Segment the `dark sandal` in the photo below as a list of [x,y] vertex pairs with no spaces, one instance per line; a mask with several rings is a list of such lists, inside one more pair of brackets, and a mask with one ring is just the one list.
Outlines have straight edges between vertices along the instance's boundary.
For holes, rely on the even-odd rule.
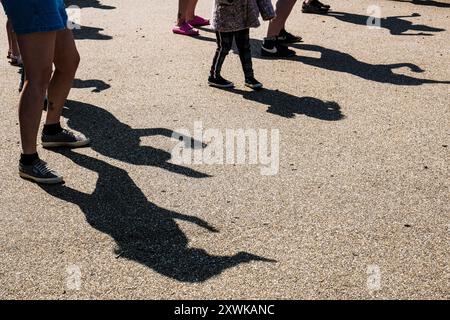
[[313,0],[310,2],[315,3],[322,8],[327,9],[325,10],[329,10],[331,7],[330,5],[326,5],[321,2],[318,0]]
[[311,1],[311,2],[307,4],[305,3],[302,4],[302,11],[303,13],[320,14],[324,14],[328,13],[329,10],[324,7],[320,6],[321,5],[314,1]]

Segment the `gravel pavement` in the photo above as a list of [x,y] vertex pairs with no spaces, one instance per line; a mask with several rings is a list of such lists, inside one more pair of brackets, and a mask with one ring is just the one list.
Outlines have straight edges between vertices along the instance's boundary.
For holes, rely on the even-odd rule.
[[[222,74],[236,83],[236,89],[227,91],[210,88],[206,82],[215,47],[214,34],[206,28],[197,39],[172,35],[171,30],[176,14],[176,1],[136,0],[72,1],[81,7],[81,30],[75,31],[82,62],[64,113],[68,126],[92,137],[92,148],[53,152],[38,148],[42,157],[65,175],[65,186],[42,187],[20,179],[16,170],[20,153],[17,113],[17,71],[0,58],[0,128],[0,162],[3,166],[0,182],[0,298],[5,299],[254,299],[450,299],[449,99],[450,1],[327,0],[335,11],[327,16],[302,14],[298,3],[288,24],[288,30],[303,36],[304,42],[294,47],[298,56],[289,60],[263,60],[258,50],[267,25],[252,31],[255,75],[268,89],[255,93],[244,87],[238,55],[230,53]],[[170,154],[178,142],[171,138],[173,131],[193,136],[195,124],[225,134],[227,129],[268,130],[279,135],[279,161],[276,175],[263,175],[260,164],[220,164],[176,163]],[[366,26],[369,6],[378,4],[382,20],[378,30]],[[218,140],[206,138],[202,146],[188,144],[185,150],[203,151]],[[198,13],[210,17],[211,1],[200,0]],[[0,53],[6,55],[6,31],[0,32]]]

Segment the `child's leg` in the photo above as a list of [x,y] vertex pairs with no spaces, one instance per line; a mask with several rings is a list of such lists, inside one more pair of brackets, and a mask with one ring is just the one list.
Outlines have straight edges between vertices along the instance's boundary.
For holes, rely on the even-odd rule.
[[217,39],[217,43],[218,47],[216,51],[211,69],[211,74],[210,74],[212,78],[216,78],[220,76],[221,70],[225,59],[232,47],[234,32],[216,32]]
[[245,76],[245,85],[255,90],[263,89],[263,85],[259,81],[254,78],[254,73],[252,63],[252,56],[251,51],[249,29],[246,29],[235,33],[235,39],[239,52],[239,54]]
[[235,38],[237,47],[239,51],[239,54],[243,69],[246,78],[254,78],[254,73],[252,63],[252,58],[250,42],[250,29],[245,29],[235,33]]

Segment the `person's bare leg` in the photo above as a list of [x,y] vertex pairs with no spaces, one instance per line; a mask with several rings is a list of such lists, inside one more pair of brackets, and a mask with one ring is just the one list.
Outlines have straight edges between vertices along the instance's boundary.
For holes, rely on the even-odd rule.
[[186,12],[187,14],[187,9],[189,5],[191,0],[179,0],[178,11],[177,22],[177,26],[180,26],[187,21]]
[[12,54],[11,37],[11,32],[10,34],[11,29],[10,26],[11,24],[9,20],[7,20],[6,25],[7,36],[8,42],[8,57]]
[[276,6],[276,18],[272,20],[269,24],[267,35],[268,38],[278,36],[283,28],[285,28],[286,21],[291,13],[294,6],[297,0],[278,0]]
[[14,56],[19,57],[21,56],[17,40],[17,36],[15,32],[11,29],[11,51]]
[[48,88],[48,108],[46,120],[45,124],[52,124],[59,123],[63,107],[66,101],[68,95],[72,87],[74,78],[79,64],[80,59],[71,30],[65,29],[66,30],[57,31],[56,36],[54,61],[55,69]]
[[15,32],[13,30],[11,22],[8,20],[6,24],[7,33],[8,39],[8,47],[9,45],[8,53],[16,57],[19,57],[20,55],[20,51],[18,46],[17,39]]
[[188,5],[186,9],[186,21],[190,21],[194,19],[195,17],[195,12],[198,1],[199,0],[188,0]]
[[35,154],[37,151],[36,147],[38,131],[43,109],[43,104],[52,73],[52,64],[54,59],[56,32],[46,32],[44,33],[36,33],[17,36],[20,49],[26,70],[27,70],[27,75],[19,104],[19,118],[23,154]]
[[11,22],[8,20],[6,24],[7,33],[8,39],[8,57],[13,65],[18,65],[22,63],[20,52],[17,41],[17,37],[13,29]]

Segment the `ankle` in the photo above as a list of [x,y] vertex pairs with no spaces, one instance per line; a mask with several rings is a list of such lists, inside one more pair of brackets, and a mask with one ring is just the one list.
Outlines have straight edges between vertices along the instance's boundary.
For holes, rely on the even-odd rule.
[[63,130],[60,124],[60,122],[52,124],[45,124],[43,130],[43,134],[46,135],[55,135],[61,133]]
[[264,38],[263,42],[263,46],[265,47],[269,47],[271,48],[275,46],[276,46],[279,41],[278,42],[278,37],[272,37],[268,38]]
[[38,153],[36,151],[35,153],[29,154],[21,154],[20,163],[27,166],[32,164],[35,160],[39,159]]

